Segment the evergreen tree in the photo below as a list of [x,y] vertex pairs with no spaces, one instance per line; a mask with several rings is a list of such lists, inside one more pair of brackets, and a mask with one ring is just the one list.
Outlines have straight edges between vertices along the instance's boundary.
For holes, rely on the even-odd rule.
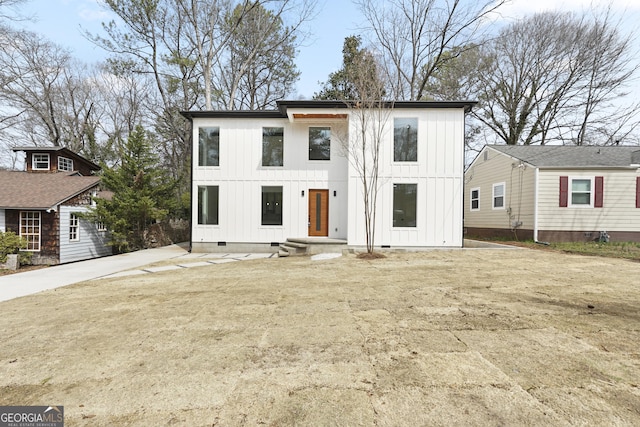
[[168,214],[176,209],[173,193],[175,182],[163,168],[158,167],[159,161],[153,152],[145,130],[141,126],[137,126],[122,149],[121,157],[122,161],[119,167],[109,168],[103,167],[102,186],[114,193],[112,199],[97,198],[95,208],[86,216],[96,222],[101,222],[109,229],[111,236],[110,242],[119,253],[149,247],[145,238],[149,226],[166,218]]
[[384,97],[384,90],[379,90],[383,85],[379,75],[378,66],[374,57],[370,51],[365,48],[361,48],[361,40],[360,36],[350,36],[345,38],[343,46],[343,65],[341,69],[335,72],[329,74],[329,78],[322,89],[319,93],[314,94],[314,99],[327,100],[360,101],[374,93],[378,96]]

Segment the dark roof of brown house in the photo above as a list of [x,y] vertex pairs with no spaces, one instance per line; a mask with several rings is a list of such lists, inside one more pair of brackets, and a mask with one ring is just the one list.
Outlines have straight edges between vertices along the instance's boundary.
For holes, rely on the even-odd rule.
[[81,176],[74,172],[42,173],[30,173],[18,171],[0,171],[0,209],[46,209],[53,208],[75,196],[96,186],[101,179],[96,176]]

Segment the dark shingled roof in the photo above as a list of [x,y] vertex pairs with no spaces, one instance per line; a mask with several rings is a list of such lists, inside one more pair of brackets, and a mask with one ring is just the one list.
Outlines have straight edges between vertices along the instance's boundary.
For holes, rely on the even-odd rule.
[[19,171],[0,171],[0,209],[49,209],[97,185],[101,179],[96,176],[81,176],[74,172],[42,173],[30,173]]
[[628,167],[640,164],[640,146],[558,146],[546,145],[542,146],[526,145],[511,146],[505,145],[487,145],[491,148],[537,167],[546,168],[607,167]]

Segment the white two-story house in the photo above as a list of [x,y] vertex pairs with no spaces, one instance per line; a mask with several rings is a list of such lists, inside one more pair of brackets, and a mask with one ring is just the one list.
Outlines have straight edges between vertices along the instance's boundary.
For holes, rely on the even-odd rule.
[[[193,130],[192,169],[192,216],[191,247],[194,252],[229,251],[277,251],[280,244],[290,238],[339,239],[352,248],[364,247],[366,243],[362,189],[360,169],[355,165],[354,140],[362,133],[355,116],[363,111],[340,101],[279,101],[277,111],[192,111],[181,113],[191,121]],[[371,114],[368,123],[379,131],[380,152],[375,247],[389,248],[462,247],[463,237],[464,121],[474,102],[412,102],[386,103],[384,115]]]

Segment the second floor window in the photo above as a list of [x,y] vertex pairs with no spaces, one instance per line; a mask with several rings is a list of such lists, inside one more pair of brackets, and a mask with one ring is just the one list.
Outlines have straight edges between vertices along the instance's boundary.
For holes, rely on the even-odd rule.
[[394,162],[413,162],[417,161],[417,152],[418,122],[417,118],[396,118],[394,121]]
[[262,166],[283,166],[283,140],[284,128],[280,127],[264,127],[262,131],[263,135],[262,144]]
[[34,153],[32,156],[32,163],[33,161],[32,168],[35,170],[49,170],[50,168],[49,158],[49,154],[40,154]]
[[309,160],[330,160],[331,130],[329,127],[309,127]]
[[58,157],[58,170],[61,171],[73,171],[73,160],[65,157]]
[[219,127],[199,127],[198,143],[199,151],[198,166],[219,166]]

